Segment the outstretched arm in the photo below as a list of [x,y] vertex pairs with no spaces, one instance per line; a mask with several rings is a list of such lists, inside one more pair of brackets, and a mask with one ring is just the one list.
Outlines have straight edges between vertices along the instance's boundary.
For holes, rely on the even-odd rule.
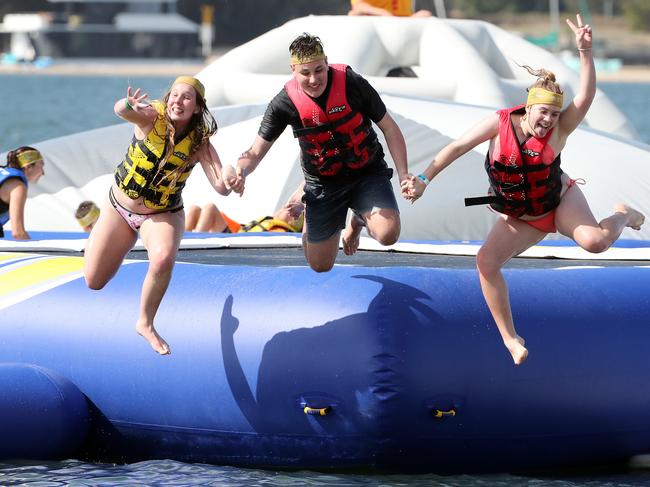
[[254,171],[273,144],[273,141],[270,142],[257,135],[252,146],[241,154],[236,165],[236,177],[231,177],[227,179],[227,183],[236,193],[243,194],[245,183],[245,178]]
[[[498,134],[498,128],[499,116],[495,113],[477,124],[458,139],[450,143],[441,150],[434,158],[427,168],[423,171],[422,175],[429,181],[433,180],[439,173],[457,159],[478,145],[494,137]],[[420,177],[404,181],[401,186],[404,197],[414,202],[422,195],[427,185]]]
[[227,195],[232,191],[225,180],[229,175],[234,178],[234,171],[232,167],[223,168],[219,157],[213,145],[207,140],[197,153],[203,169],[212,187],[220,194]]
[[24,224],[24,210],[28,192],[25,184],[16,179],[11,179],[5,184],[14,186],[10,189],[9,200],[9,215],[12,234],[12,237],[17,240],[26,240],[30,239],[30,235],[26,232]]
[[580,58],[580,86],[578,92],[570,104],[561,114],[559,124],[560,136],[566,138],[581,122],[584,118],[594,98],[596,91],[596,76],[592,50],[592,31],[589,25],[584,25],[580,14],[576,15],[577,26],[569,19],[565,20],[570,28],[571,28],[575,35]]

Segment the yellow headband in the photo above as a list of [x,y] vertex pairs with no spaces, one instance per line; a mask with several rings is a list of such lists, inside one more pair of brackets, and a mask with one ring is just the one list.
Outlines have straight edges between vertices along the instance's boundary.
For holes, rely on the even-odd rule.
[[555,93],[543,88],[535,87],[529,90],[528,95],[527,101],[527,105],[542,104],[546,104],[555,106],[562,109],[563,103],[563,95],[559,93]]
[[86,215],[76,219],[82,228],[84,228],[94,224],[99,217],[100,211],[97,206],[93,204]]
[[201,97],[205,100],[205,89],[203,84],[197,79],[193,77],[189,76],[179,76],[174,82],[172,86],[179,83],[187,84],[193,87]]
[[311,54],[300,56],[302,55],[292,54],[291,57],[291,64],[294,65],[301,64],[305,64],[326,59],[326,56],[324,52],[323,47],[317,44],[315,47],[315,51]]
[[29,165],[42,160],[43,159],[41,153],[37,150],[26,150],[26,151],[19,153],[16,157],[20,168],[23,168]]

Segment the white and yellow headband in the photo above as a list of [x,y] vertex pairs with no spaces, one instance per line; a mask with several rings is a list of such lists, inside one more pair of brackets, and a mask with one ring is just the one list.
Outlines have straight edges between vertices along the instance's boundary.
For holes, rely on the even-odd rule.
[[99,217],[100,211],[97,205],[93,204],[88,211],[83,217],[77,218],[79,224],[83,229],[95,223]]
[[15,156],[17,160],[20,168],[24,168],[29,165],[43,160],[41,153],[38,150],[32,149],[21,152]]
[[538,87],[534,87],[529,90],[527,100],[527,105],[546,104],[562,108],[563,104],[563,94],[559,93],[552,92],[543,88]]
[[181,83],[186,84],[192,86],[199,95],[205,100],[205,88],[203,84],[196,78],[189,76],[180,76],[173,82],[172,86],[176,84]]
[[291,65],[305,64],[326,59],[326,55],[325,54],[322,46],[316,44],[314,52],[308,55],[291,54]]

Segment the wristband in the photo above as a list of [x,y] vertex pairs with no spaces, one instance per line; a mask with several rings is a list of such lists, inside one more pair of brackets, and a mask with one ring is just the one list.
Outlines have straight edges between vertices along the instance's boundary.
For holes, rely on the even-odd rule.
[[420,174],[416,177],[418,178],[426,185],[424,186],[429,186],[427,185],[431,182],[430,181],[424,174]]
[[592,48],[577,48],[578,51],[583,52],[592,50]]
[[129,103],[128,98],[125,98],[125,105],[128,110],[133,110],[133,106]]

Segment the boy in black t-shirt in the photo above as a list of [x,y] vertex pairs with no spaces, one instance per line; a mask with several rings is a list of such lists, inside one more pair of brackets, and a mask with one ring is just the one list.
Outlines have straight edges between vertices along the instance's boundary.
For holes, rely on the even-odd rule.
[[[408,172],[406,147],[402,133],[377,93],[366,80],[344,65],[329,65],[319,38],[305,33],[294,40],[290,47],[292,78],[268,105],[256,138],[252,146],[239,157],[237,165],[237,178],[228,181],[234,191],[243,193],[245,177],[254,170],[287,125],[291,126],[301,148],[301,163],[306,182],[304,200],[306,206],[303,245],[307,260],[312,269],[318,272],[327,272],[333,267],[338,251],[341,230],[345,227],[343,235],[343,250],[348,255],[354,254],[358,248],[360,232],[365,225],[369,234],[383,245],[390,245],[396,242],[400,233],[400,216],[390,180],[393,171],[386,166],[383,149],[372,126],[373,121],[383,133],[390,153],[394,161],[400,182],[414,178]],[[345,226],[348,207],[353,213],[350,222]]]

